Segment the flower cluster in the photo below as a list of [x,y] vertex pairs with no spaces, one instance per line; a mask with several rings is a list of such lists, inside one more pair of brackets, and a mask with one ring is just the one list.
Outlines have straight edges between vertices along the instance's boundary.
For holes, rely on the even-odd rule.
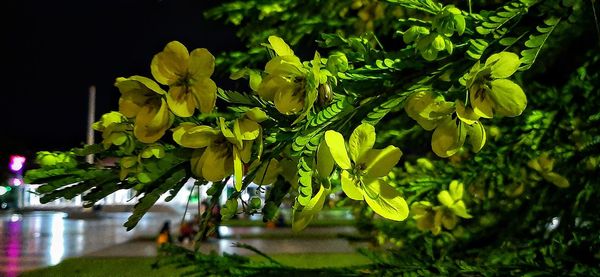
[[430,231],[435,235],[439,234],[443,227],[451,231],[456,225],[458,221],[458,217],[467,219],[471,218],[462,199],[464,187],[463,184],[453,179],[449,186],[449,190],[442,190],[437,196],[438,200],[442,205],[435,206],[431,203],[427,201],[422,201],[416,202],[411,205],[411,212],[417,223],[417,229],[424,231]]
[[408,99],[405,105],[405,110],[407,114],[426,130],[434,130],[431,143],[433,152],[440,157],[449,157],[457,153],[468,139],[474,152],[479,152],[486,142],[486,132],[479,118],[492,118],[494,113],[506,116],[519,116],[526,107],[526,97],[521,87],[512,81],[507,79],[515,73],[520,64],[519,58],[515,53],[503,52],[490,56],[482,66],[478,61],[465,77],[463,82],[468,92],[469,105],[458,99],[454,103],[446,101],[443,96],[429,91],[419,91],[412,94]]

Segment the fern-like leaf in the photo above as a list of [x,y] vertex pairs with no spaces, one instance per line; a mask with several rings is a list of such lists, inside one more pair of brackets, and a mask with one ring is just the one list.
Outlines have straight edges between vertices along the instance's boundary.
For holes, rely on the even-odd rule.
[[560,22],[560,18],[553,18],[555,17],[544,20],[544,24],[537,27],[538,34],[530,35],[528,40],[525,43],[525,45],[528,49],[521,51],[521,62],[523,65],[518,69],[523,71],[529,69],[535,61],[538,55],[549,36]]

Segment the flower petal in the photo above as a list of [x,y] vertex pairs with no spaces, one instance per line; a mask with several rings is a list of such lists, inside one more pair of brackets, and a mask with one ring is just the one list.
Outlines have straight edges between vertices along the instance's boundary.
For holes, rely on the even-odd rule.
[[456,120],[449,117],[447,120],[446,120],[436,128],[432,136],[431,145],[433,150],[435,154],[441,157],[449,157],[455,154],[463,145],[466,138],[466,130],[463,128],[461,128],[462,124],[456,122]]
[[471,107],[465,107],[464,103],[460,100],[456,100],[456,113],[459,119],[463,122],[469,125],[473,124],[478,120],[480,116],[476,115]]
[[155,104],[147,104],[140,109],[137,115],[134,127],[134,134],[137,139],[144,143],[151,143],[156,141],[162,137],[166,131],[171,125],[173,121],[173,118],[168,109],[164,99],[157,100]]
[[347,152],[344,139],[341,133],[331,130],[325,131],[325,141],[330,150],[331,154],[337,165],[341,168],[348,171],[351,167],[351,162]]
[[160,83],[166,85],[171,85],[177,82],[181,76],[186,75],[187,71],[189,56],[188,50],[184,45],[177,41],[172,41],[166,45],[163,51],[155,55],[151,63],[151,71],[154,78]]
[[475,115],[486,118],[493,118],[493,111],[494,103],[490,97],[489,93],[482,87],[476,84],[471,87],[469,91],[469,97],[471,102],[471,106]]
[[335,164],[335,162],[332,156],[329,148],[324,140],[322,140],[318,147],[317,153],[316,166],[317,171],[321,180],[328,179],[332,172]]
[[241,119],[238,119],[233,123],[239,125],[239,129],[242,141],[243,140],[253,140],[257,139],[260,133],[261,126],[256,122],[252,120],[243,118],[239,118]]
[[172,112],[176,115],[180,117],[189,117],[193,115],[196,107],[196,101],[193,95],[187,91],[185,87],[179,86],[172,86],[166,96],[168,105]]
[[218,131],[211,127],[206,125],[197,126],[193,127],[187,129],[183,135],[181,135],[180,139],[177,143],[184,147],[191,148],[203,148],[209,146],[218,136]]
[[502,115],[511,117],[520,115],[526,107],[527,103],[527,99],[521,87],[512,81],[505,79],[496,79],[491,82],[491,90],[489,94],[495,103],[494,107],[496,112]]
[[278,56],[293,55],[295,55],[293,51],[285,41],[279,37],[275,36],[270,36],[269,35],[268,40],[271,46],[275,52]]
[[450,194],[449,191],[445,190],[444,190],[437,194],[438,201],[447,207],[452,207],[454,204],[454,200]]
[[366,185],[368,190],[378,195],[378,197],[374,199],[369,197],[367,193],[364,193],[365,200],[370,207],[378,214],[383,217],[391,220],[400,221],[404,220],[408,217],[409,211],[408,205],[400,193],[384,181],[379,179],[377,179]]
[[217,94],[217,86],[213,80],[206,78],[196,80],[190,91],[195,100],[196,107],[203,113],[208,113],[212,112],[216,102]]
[[240,155],[239,151],[237,147],[233,147],[233,153],[234,173],[234,185],[237,192],[241,191],[243,183],[242,181],[243,177],[243,164]]
[[199,179],[203,179],[202,170],[206,157],[204,154],[205,150],[203,149],[196,149],[192,154],[191,161],[190,159],[191,165],[191,170],[195,177]]
[[311,222],[314,217],[322,208],[325,200],[330,191],[321,186],[317,194],[312,197],[300,212],[294,212],[292,226],[292,230],[295,232],[301,231],[303,229]]
[[472,151],[476,153],[480,151],[483,147],[485,145],[486,139],[486,134],[485,130],[483,126],[480,122],[475,122],[474,124],[465,126],[466,129],[468,133],[468,140],[472,147]]
[[295,92],[296,89],[294,85],[289,87],[279,89],[275,95],[274,102],[276,108],[280,113],[288,115],[294,114],[298,113],[302,111],[304,107],[304,94]]
[[220,181],[227,176],[231,175],[232,171],[233,159],[232,155],[227,153],[230,150],[217,146],[210,145],[212,146],[205,148],[204,156],[206,156],[202,169],[202,175],[205,179],[209,181],[214,182]]
[[364,199],[363,194],[361,190],[358,186],[358,180],[354,179],[354,177],[350,175],[349,171],[343,170],[341,173],[341,181],[342,189],[346,195],[347,196],[351,199],[356,200],[362,200]]
[[187,131],[187,130],[196,126],[198,126],[196,124],[189,122],[183,122],[178,126],[176,127],[171,130],[173,133],[173,140],[177,143],[181,145],[181,141],[182,137]]
[[505,78],[509,77],[515,73],[519,67],[521,63],[519,57],[515,53],[509,52],[502,52],[491,55],[486,61],[485,66],[491,66],[491,77],[495,79]]
[[198,80],[196,79],[200,79],[209,78],[213,74],[215,65],[215,58],[207,49],[203,48],[199,48],[194,50],[190,53],[189,66],[189,72],[192,78]]
[[351,135],[349,141],[349,150],[351,159],[360,164],[360,158],[368,151],[373,148],[375,142],[376,136],[375,129],[373,125],[367,123],[363,123],[356,128]]
[[365,167],[364,172],[366,177],[371,178],[375,178],[387,176],[393,167],[397,164],[400,159],[402,155],[402,151],[398,148],[394,146],[390,145],[383,149],[372,149],[368,151],[365,155],[364,161]]
[[457,200],[463,199],[462,198],[464,189],[464,185],[458,181],[456,180],[452,180],[449,186],[449,191],[452,198],[452,199]]

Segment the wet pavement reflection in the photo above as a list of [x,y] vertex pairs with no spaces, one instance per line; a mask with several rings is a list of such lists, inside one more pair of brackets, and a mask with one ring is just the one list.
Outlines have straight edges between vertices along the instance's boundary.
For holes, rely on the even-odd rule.
[[96,219],[68,219],[66,213],[58,212],[32,212],[21,214],[0,214],[0,276],[14,276],[23,271],[56,264],[68,257],[79,256],[130,240],[135,237],[144,236],[151,236],[156,234],[165,220],[177,221],[178,215],[173,213],[150,213],[145,216],[134,230],[127,232],[123,225],[130,213],[110,213]]

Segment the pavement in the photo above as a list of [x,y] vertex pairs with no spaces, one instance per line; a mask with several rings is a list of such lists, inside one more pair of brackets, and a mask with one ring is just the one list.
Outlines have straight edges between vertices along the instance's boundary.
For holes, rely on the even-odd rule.
[[[0,214],[0,276],[13,277],[24,271],[54,265],[67,258],[80,256],[97,257],[149,257],[157,255],[157,248],[153,239],[165,220],[172,221],[172,231],[176,231],[174,226],[181,220],[181,214],[176,212],[151,212],[144,216],[135,228],[129,232],[122,226],[131,212],[118,212],[104,213],[98,217],[70,217],[64,212],[45,211],[9,214]],[[268,254],[285,253],[330,253],[354,252],[356,246],[362,246],[337,237],[338,234],[351,235],[356,234],[355,228],[349,226],[337,227],[309,227],[302,232],[304,236],[292,233],[291,228],[237,227],[220,226],[219,229],[224,239],[210,239],[202,244],[200,249],[204,252],[214,251],[250,255],[255,253],[245,249],[233,247],[234,242],[249,244]]]
[[[255,253],[246,249],[234,247],[234,243],[239,243],[248,244],[267,254],[292,253],[351,253],[356,251],[356,247],[367,246],[365,243],[354,243],[342,238],[336,238],[335,235],[355,235],[356,231],[354,227],[321,227],[307,228],[301,232],[310,234],[315,236],[298,236],[286,227],[280,228],[246,227],[228,227],[220,226],[221,235],[226,238],[219,239],[211,238],[201,244],[200,251],[207,253],[214,251],[220,253],[226,252],[231,254],[250,255],[254,255]],[[86,254],[86,256],[103,257],[152,257],[157,255],[157,247],[155,242],[150,240],[140,240],[138,239],[115,245],[96,251]],[[264,234],[266,238],[242,238],[246,236]],[[193,244],[183,244],[184,247],[192,248]]]

